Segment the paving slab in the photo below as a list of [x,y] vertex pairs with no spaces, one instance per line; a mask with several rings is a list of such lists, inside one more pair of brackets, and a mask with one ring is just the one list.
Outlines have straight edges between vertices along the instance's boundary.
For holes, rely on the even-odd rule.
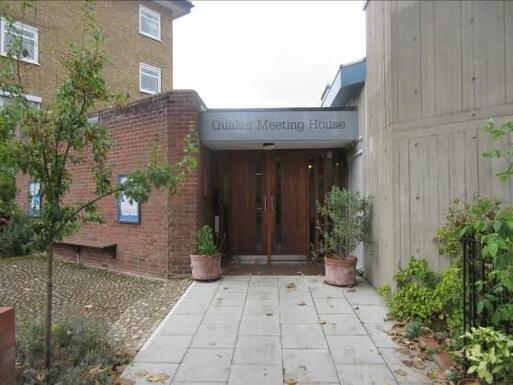
[[400,354],[387,332],[393,323],[386,321],[386,308],[372,288],[359,279],[359,284],[354,288],[340,288],[327,285],[320,276],[230,276],[215,282],[194,283],[171,311],[134,359],[134,363],[127,368],[123,376],[134,381],[136,385],[149,384],[147,376],[154,372],[165,375],[161,384],[166,385],[278,385],[289,382],[301,385],[425,385],[432,383],[423,372],[406,366],[402,361],[410,358]]
[[281,362],[281,344],[280,337],[274,336],[239,336],[235,350],[233,361],[236,364],[264,365],[268,364],[271,365]]
[[339,384],[337,372],[332,360],[331,355],[328,349],[283,349],[284,380],[288,381],[292,380],[297,381],[298,385],[309,384],[328,383]]
[[321,321],[322,327],[326,335],[366,335],[367,332],[357,317],[353,314],[319,314]]
[[283,385],[283,377],[281,364],[275,365],[242,365],[234,364],[231,368],[228,385]]
[[184,383],[188,384],[198,382],[217,382],[226,383],[228,379],[233,351],[232,349],[189,349],[176,374],[175,383]]

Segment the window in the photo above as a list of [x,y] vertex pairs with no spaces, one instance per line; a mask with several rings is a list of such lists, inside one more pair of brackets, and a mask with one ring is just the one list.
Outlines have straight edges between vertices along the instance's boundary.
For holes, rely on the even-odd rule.
[[[9,54],[9,49],[15,37],[21,38],[21,57],[18,59],[29,63],[38,64],[38,29],[18,22],[10,24],[3,18],[1,21],[1,36],[0,53],[5,56]],[[18,52],[14,52],[14,56],[17,56]]]
[[140,34],[144,35],[153,39],[160,41],[161,39],[161,35],[160,14],[141,5],[139,7],[139,30]]
[[145,93],[152,94],[159,93],[161,90],[161,69],[142,63],[140,63],[140,91]]
[[[140,207],[138,202],[132,200],[131,202],[125,195],[123,192],[120,192],[118,200],[118,221],[121,223],[131,223],[140,224]],[[127,179],[127,175],[122,175],[118,177],[118,181],[119,185],[123,185]]]
[[41,204],[40,187],[40,182],[31,181],[29,183],[28,192],[29,196],[28,215],[32,217],[40,217]]

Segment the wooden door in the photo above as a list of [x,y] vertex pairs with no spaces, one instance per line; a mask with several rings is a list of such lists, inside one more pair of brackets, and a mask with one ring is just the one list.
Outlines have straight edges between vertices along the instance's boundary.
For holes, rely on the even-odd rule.
[[307,255],[309,247],[308,194],[308,166],[305,154],[301,151],[275,151],[271,152],[257,151],[238,151],[232,153],[230,159],[230,245],[230,251],[232,255],[245,254],[268,255],[269,259],[274,254],[292,254]]
[[272,154],[271,173],[274,180],[270,190],[271,198],[272,220],[270,224],[272,228],[272,254],[288,254],[307,255],[309,248],[309,238],[308,163],[304,151],[278,151]]
[[267,170],[263,152],[241,151],[235,151],[230,154],[230,216],[230,254],[267,254],[266,242],[267,243],[265,220],[266,222],[266,187]]

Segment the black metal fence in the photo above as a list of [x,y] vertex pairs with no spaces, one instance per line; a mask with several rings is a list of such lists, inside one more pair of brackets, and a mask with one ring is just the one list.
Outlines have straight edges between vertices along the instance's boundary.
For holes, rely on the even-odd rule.
[[[505,304],[513,303],[512,293],[506,290],[501,293],[494,293],[494,302],[489,306],[483,306],[483,302],[492,292],[496,284],[489,274],[493,267],[491,263],[484,260],[481,253],[480,243],[475,238],[465,238],[463,241],[463,259],[462,263],[463,277],[463,326],[464,332],[470,331],[471,327],[477,327],[481,326],[486,327],[492,325],[492,317],[497,308]],[[513,320],[509,321],[501,321],[499,329],[508,334],[513,330]]]

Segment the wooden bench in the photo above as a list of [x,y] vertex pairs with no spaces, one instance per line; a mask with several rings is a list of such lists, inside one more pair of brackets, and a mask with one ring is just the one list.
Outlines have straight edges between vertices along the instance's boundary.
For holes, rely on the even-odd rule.
[[55,244],[60,245],[69,246],[73,247],[76,253],[79,260],[80,256],[81,250],[84,247],[89,248],[93,248],[102,250],[106,251],[110,254],[112,258],[116,258],[116,254],[117,244],[111,244],[99,242],[83,241],[76,241],[66,240],[68,241],[55,242]]

